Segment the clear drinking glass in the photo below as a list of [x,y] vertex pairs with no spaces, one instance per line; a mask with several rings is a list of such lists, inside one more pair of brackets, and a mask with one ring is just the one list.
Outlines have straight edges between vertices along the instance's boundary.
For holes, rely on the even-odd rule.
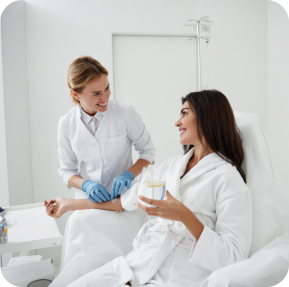
[[[153,165],[149,165],[147,168],[143,168],[140,179],[138,189],[138,196],[142,195],[148,198],[158,200],[164,200],[166,193],[166,188],[163,170]],[[150,225],[150,216],[148,216],[148,220],[146,233],[136,238],[139,242],[146,243],[150,243],[154,241],[154,240],[149,233]],[[143,206],[154,207],[144,202],[139,199],[139,201]]]

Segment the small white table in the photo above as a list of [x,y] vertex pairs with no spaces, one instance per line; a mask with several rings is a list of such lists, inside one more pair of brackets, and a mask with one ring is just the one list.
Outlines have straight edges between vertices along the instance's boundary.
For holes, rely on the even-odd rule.
[[8,243],[0,243],[0,254],[17,252],[21,252],[20,256],[27,256],[30,250],[62,245],[63,239],[63,235],[61,235],[54,218],[49,217],[46,213],[46,209],[43,203],[35,203],[26,205],[6,207],[3,215],[7,218],[8,236]]

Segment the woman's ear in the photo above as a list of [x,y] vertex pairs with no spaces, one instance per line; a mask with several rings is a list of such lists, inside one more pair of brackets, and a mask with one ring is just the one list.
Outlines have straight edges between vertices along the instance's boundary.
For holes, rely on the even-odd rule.
[[75,99],[78,100],[79,100],[78,94],[72,89],[70,89],[70,92]]

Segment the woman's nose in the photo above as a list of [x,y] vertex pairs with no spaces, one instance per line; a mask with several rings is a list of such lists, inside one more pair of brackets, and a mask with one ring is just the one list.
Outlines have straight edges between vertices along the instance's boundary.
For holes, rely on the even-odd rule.
[[108,100],[110,95],[109,93],[105,92],[101,94],[101,98],[99,99],[100,101],[103,100]]
[[180,120],[178,120],[175,124],[175,125],[177,128],[180,124]]

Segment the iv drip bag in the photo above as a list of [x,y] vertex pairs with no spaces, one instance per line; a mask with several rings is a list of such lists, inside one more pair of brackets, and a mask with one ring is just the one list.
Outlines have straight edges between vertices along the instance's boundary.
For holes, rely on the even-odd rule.
[[199,29],[200,37],[204,39],[204,40],[208,45],[211,35],[211,27],[213,23],[213,22],[209,20],[209,17],[205,16],[201,18],[199,22]]

